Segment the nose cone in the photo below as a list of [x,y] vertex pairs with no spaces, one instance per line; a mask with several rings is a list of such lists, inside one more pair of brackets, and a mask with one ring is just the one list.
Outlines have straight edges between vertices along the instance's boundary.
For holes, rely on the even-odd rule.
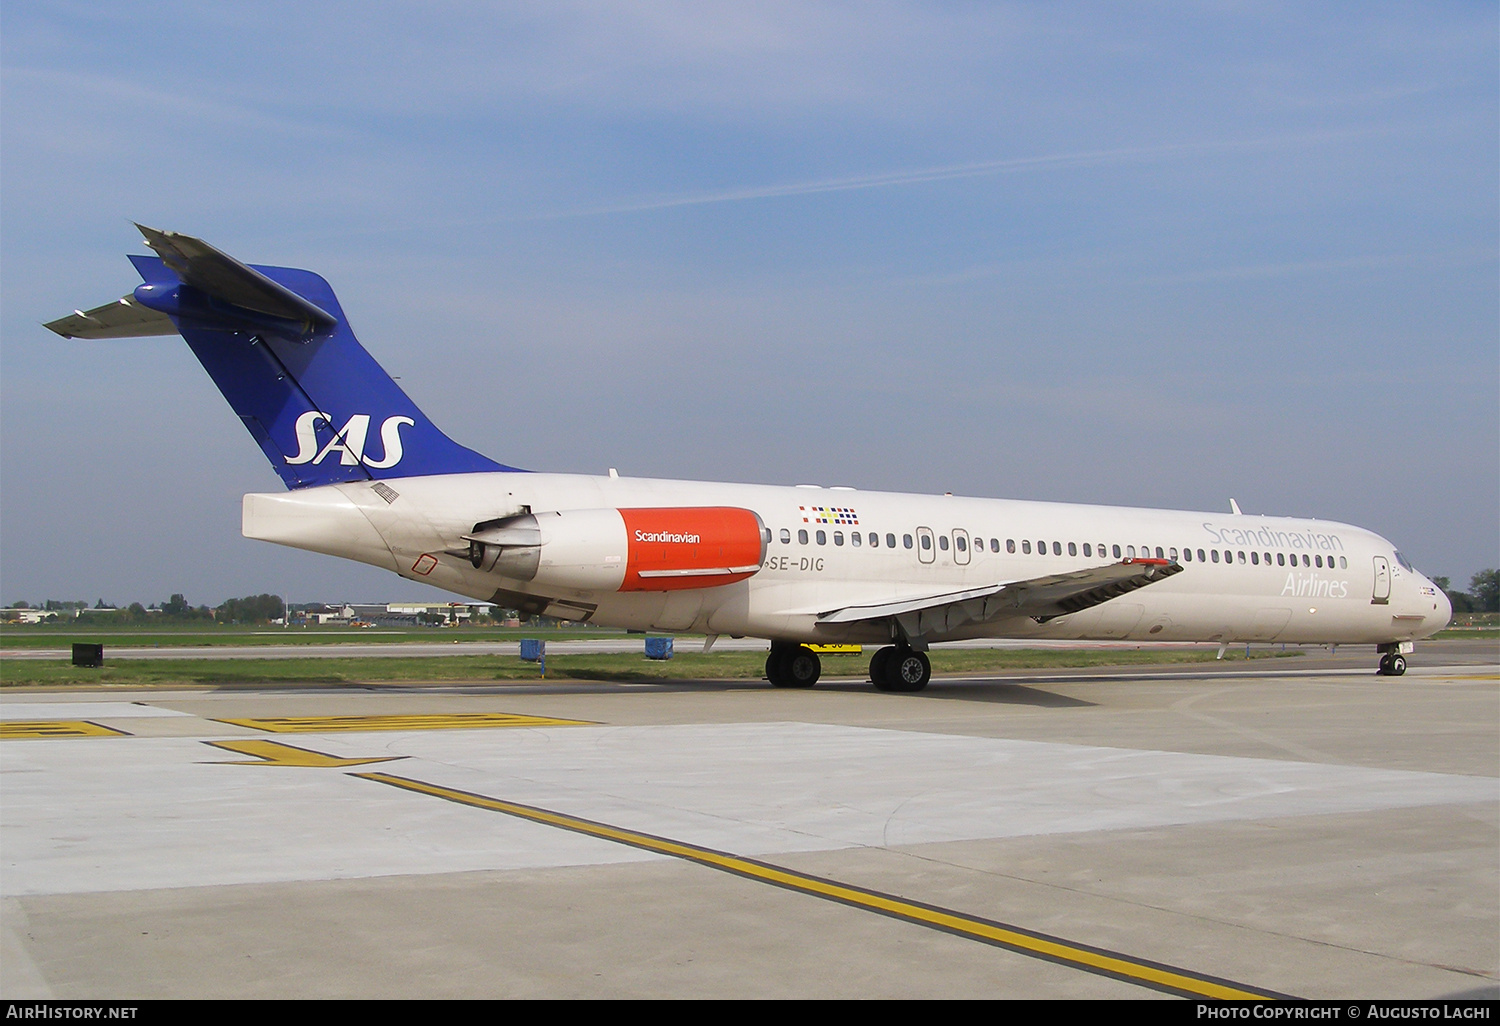
[[1451,601],[1441,588],[1435,588],[1436,594],[1435,603],[1436,607],[1427,620],[1427,625],[1434,631],[1442,629],[1450,622],[1452,615]]
[[1419,630],[1415,637],[1429,637],[1447,626],[1452,616],[1452,604],[1445,592],[1424,575],[1416,574],[1418,585],[1415,591],[1416,602],[1411,610],[1413,613],[1420,612],[1422,618]]

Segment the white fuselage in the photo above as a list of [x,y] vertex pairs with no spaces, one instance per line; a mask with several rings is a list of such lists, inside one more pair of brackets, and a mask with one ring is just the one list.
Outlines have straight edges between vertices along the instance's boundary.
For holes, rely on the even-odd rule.
[[[1409,566],[1386,539],[1358,527],[1320,520],[829,489],[529,473],[481,473],[334,485],[244,497],[244,535],[366,562],[458,594],[615,627],[762,637],[780,641],[881,643],[891,640],[888,626],[871,622],[817,623],[829,611],[1032,579],[1143,557],[1177,561],[1183,572],[1087,609],[1039,622],[1029,616],[1003,615],[933,634],[928,641],[983,637],[1233,642],[1392,643],[1427,637],[1446,624],[1452,611],[1442,591]],[[758,572],[731,584],[660,591],[571,588],[546,583],[548,547],[542,546],[542,575],[531,581],[471,565],[464,539],[481,523],[525,513],[629,509],[641,507],[734,507],[758,514],[767,536]],[[624,558],[601,538],[587,557],[603,568]]]

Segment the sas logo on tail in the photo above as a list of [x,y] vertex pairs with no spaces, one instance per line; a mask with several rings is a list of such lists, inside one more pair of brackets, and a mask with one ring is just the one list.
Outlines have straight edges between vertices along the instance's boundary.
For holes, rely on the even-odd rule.
[[284,457],[289,465],[319,464],[334,451],[340,453],[340,464],[349,466],[361,464],[374,469],[389,469],[401,461],[403,452],[399,430],[402,425],[414,426],[414,419],[404,416],[393,416],[384,420],[379,430],[384,455],[377,461],[364,453],[371,418],[368,414],[354,414],[320,449],[316,430],[319,420],[330,427],[334,424],[328,414],[317,411],[307,411],[298,417],[295,427],[299,450],[295,457]]

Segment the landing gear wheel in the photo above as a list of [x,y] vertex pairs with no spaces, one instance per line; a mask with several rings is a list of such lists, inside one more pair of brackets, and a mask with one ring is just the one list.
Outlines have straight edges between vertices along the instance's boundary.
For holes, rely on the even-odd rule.
[[1381,657],[1379,664],[1378,675],[1395,676],[1403,676],[1407,668],[1407,662],[1404,656],[1398,653],[1387,653]]
[[[911,693],[924,689],[930,680],[931,672],[930,663],[925,653],[902,647],[882,650],[872,661],[872,679],[877,689],[888,692]],[[883,661],[880,656],[887,653]],[[877,668],[881,673],[875,676]]]
[[818,655],[805,646],[800,646],[790,652],[783,664],[785,677],[787,681],[783,686],[797,688],[812,688],[821,676],[821,662]]
[[773,686],[780,688],[812,688],[821,675],[821,663],[818,655],[804,645],[773,646],[766,664],[766,676]]

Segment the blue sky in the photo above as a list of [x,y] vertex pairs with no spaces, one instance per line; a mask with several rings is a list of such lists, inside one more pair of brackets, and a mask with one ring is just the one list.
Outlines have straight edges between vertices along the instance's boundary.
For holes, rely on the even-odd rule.
[[434,595],[376,570],[241,539],[239,495],[281,485],[180,339],[64,343],[38,323],[124,294],[136,283],[125,252],[144,252],[130,220],[196,235],[247,261],[309,267],[329,278],[362,341],[449,435],[505,462],[533,469],[793,483],[1203,509],[1310,516],[1359,524],[1391,537],[1422,568],[1458,582],[1500,562],[1500,110],[1496,4],[980,3],[199,4],[55,3],[0,8],[0,599],[160,600],[181,591],[195,604],[269,590],[307,601]]

